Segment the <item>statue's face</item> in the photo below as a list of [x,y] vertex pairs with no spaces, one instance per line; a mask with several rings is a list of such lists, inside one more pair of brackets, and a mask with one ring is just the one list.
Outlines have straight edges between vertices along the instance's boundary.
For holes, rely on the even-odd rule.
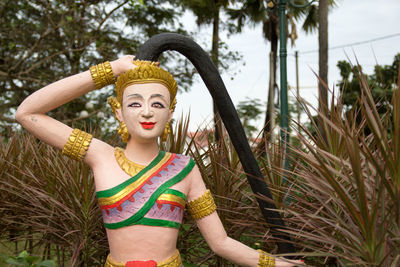
[[172,117],[172,111],[169,110],[170,102],[170,95],[168,90],[164,85],[157,83],[147,83],[143,84],[136,84],[128,86],[123,92],[122,107],[120,114],[121,118],[126,124],[131,137],[136,141],[141,142],[147,142],[156,140],[163,133],[166,124]]

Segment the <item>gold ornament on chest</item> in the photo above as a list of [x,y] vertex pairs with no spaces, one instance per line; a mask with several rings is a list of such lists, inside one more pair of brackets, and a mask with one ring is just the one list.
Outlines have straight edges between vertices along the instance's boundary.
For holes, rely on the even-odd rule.
[[125,156],[124,149],[120,148],[121,147],[116,147],[114,151],[114,154],[117,162],[123,171],[132,177],[134,176],[144,169],[146,166],[135,163],[131,161]]

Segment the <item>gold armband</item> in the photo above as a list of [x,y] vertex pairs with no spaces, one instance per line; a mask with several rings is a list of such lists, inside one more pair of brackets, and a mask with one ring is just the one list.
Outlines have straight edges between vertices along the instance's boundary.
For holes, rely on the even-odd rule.
[[67,142],[64,146],[62,151],[62,155],[63,154],[73,159],[78,160],[82,160],[86,153],[92,139],[92,135],[78,129],[74,129],[69,137]]
[[259,249],[258,251],[259,253],[259,259],[257,267],[275,267],[275,261],[274,257],[273,257],[269,254]]
[[111,65],[109,61],[106,61],[106,62],[90,67],[90,71],[93,81],[96,85],[96,89],[100,89],[115,82],[115,80]]
[[188,202],[187,206],[190,213],[193,218],[193,219],[197,220],[207,216],[211,214],[215,211],[216,211],[216,206],[213,198],[211,194],[210,190],[206,190],[206,192],[200,197],[192,201]]

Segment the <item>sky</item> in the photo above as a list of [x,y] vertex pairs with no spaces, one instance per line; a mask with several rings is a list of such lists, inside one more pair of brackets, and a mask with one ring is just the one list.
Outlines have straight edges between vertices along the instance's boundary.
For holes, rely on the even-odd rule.
[[[334,88],[340,79],[339,71],[336,65],[338,61],[350,59],[352,63],[356,64],[356,57],[366,74],[371,74],[375,64],[392,64],[395,54],[400,53],[400,15],[400,0],[337,0],[337,5],[329,11],[329,28],[328,83],[330,88]],[[270,44],[263,39],[261,25],[254,27],[246,27],[241,34],[233,35],[228,37],[223,33],[221,38],[230,48],[242,54],[243,58],[242,62],[233,65],[228,73],[221,76],[234,104],[236,105],[247,97],[260,99],[264,103],[267,99],[267,95],[269,71],[269,52]],[[300,95],[307,101],[316,105],[317,101],[317,79],[314,72],[318,73],[318,38],[317,31],[312,34],[306,34],[300,27],[301,23],[297,26],[298,38],[292,48],[288,41],[287,69],[288,73],[289,97],[295,95],[296,78],[295,59],[295,51],[299,52],[299,77]],[[190,130],[194,131],[199,127],[203,128],[211,124],[212,114],[212,99],[201,79],[197,78],[190,91],[179,93],[177,97],[178,102],[174,117],[178,119],[182,114],[186,115],[190,111]],[[196,28],[193,17],[186,15],[183,20],[190,30],[199,32],[201,39],[200,45],[211,43],[212,31],[210,27]],[[260,130],[265,119],[264,114],[255,124]],[[279,65],[277,81],[279,81]],[[209,46],[203,48],[209,51]]]

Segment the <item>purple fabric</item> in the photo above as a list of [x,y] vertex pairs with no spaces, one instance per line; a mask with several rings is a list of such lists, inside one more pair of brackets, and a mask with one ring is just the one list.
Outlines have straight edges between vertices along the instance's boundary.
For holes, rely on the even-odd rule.
[[[190,157],[182,155],[177,155],[168,166],[164,168],[155,175],[136,192],[129,198],[123,202],[117,207],[102,210],[102,212],[104,223],[110,224],[111,223],[117,223],[128,219],[139,211],[144,206],[155,191],[167,181],[171,179],[176,175],[188,164]],[[154,209],[158,207],[156,202],[149,211],[151,218],[169,220],[177,222],[181,221],[183,213],[180,215],[178,209],[168,212],[167,207],[163,208],[161,212]],[[168,206],[170,205],[164,204],[162,206]],[[149,217],[146,214],[145,217]]]
[[155,203],[155,204],[144,217],[147,218],[155,219],[159,219],[181,223],[183,217],[184,211],[184,209],[170,204],[161,204]]

